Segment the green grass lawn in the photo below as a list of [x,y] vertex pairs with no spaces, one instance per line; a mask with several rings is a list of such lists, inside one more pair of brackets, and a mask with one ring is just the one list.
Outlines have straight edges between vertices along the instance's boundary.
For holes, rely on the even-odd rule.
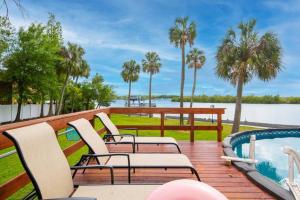
[[[0,160],[0,184],[2,184],[24,171],[24,170],[19,160],[18,155],[15,154]],[[112,115],[112,120],[115,124],[122,125],[126,125],[130,124],[137,125],[160,125],[160,118],[150,118],[143,116],[133,116],[129,117],[126,115]],[[217,135],[216,131],[195,131],[195,140],[207,140],[216,141]],[[173,137],[177,140],[189,140],[189,131],[165,131],[165,136]],[[75,152],[75,153],[68,157],[69,164],[74,165],[79,159],[82,154],[87,153],[87,147],[82,147],[81,149]],[[20,199],[28,193],[33,190],[32,184],[28,184],[28,185],[20,190],[9,198],[12,199]],[[76,142],[67,140],[65,135],[60,135],[58,138],[61,148],[64,149]],[[158,129],[154,131],[139,131],[139,136],[160,136],[160,132]],[[229,133],[230,135],[231,125],[223,124],[223,137],[224,139]],[[165,125],[178,125],[179,121],[175,119],[165,119]],[[97,130],[103,127],[100,121],[97,119],[95,125]],[[196,125],[211,125],[211,123],[205,122],[195,122]],[[12,146],[11,148],[0,150],[0,154],[7,152],[14,149]],[[243,126],[240,130],[253,130],[253,127],[247,127]],[[122,133],[127,133],[131,131],[122,131]]]

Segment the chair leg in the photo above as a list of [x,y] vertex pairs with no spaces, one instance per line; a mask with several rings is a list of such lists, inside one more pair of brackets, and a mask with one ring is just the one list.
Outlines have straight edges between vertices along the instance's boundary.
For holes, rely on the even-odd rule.
[[181,154],[182,153],[178,145],[179,144],[174,144],[177,148],[178,152]]
[[129,166],[128,171],[128,183],[131,183],[131,168]]
[[[89,157],[86,165],[89,165],[91,158],[92,157]],[[82,173],[83,174],[84,174],[86,169],[84,169]]]
[[72,180],[74,178],[77,172],[77,170],[76,168],[72,176]]
[[194,168],[190,168],[194,175],[195,174],[197,178],[197,180],[201,182],[201,180],[198,173]]

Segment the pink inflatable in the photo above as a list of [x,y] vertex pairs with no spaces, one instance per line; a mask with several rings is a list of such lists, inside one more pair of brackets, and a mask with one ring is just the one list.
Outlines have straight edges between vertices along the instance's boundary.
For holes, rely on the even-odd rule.
[[180,180],[177,180],[169,182],[159,187],[154,191],[150,194],[147,200],[228,200],[224,195],[217,190],[210,186],[204,183],[192,180],[189,180],[184,179]]

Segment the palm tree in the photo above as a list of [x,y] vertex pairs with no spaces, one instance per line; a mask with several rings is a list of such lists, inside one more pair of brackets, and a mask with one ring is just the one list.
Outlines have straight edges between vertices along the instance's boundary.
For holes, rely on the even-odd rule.
[[59,66],[60,69],[64,75],[65,79],[61,90],[60,97],[58,102],[58,106],[56,111],[56,115],[60,114],[62,107],[65,90],[69,80],[71,76],[73,76],[75,72],[79,67],[82,63],[84,53],[85,53],[83,48],[76,44],[70,43],[68,41],[67,47],[63,47],[61,51],[61,54],[63,58],[63,60]]
[[232,134],[239,131],[241,111],[241,103],[243,87],[246,83],[250,82],[255,75],[261,80],[268,81],[276,77],[281,70],[281,50],[280,43],[276,35],[270,32],[267,32],[261,36],[253,30],[256,24],[256,20],[251,20],[245,23],[241,22],[238,27],[239,33],[239,37],[233,29],[229,29],[221,45],[218,49],[216,57],[217,60],[216,73],[219,77],[230,82],[237,87],[236,105],[235,110],[234,121],[232,129]]
[[197,74],[197,70],[202,68],[206,60],[204,53],[204,52],[196,48],[195,48],[191,50],[190,51],[187,56],[186,61],[187,65],[188,63],[189,68],[194,69],[193,77],[193,85],[191,98],[190,103],[190,107],[192,108],[193,103],[193,99],[196,87]]
[[[183,107],[184,84],[185,78],[185,46],[188,42],[190,46],[192,46],[196,37],[196,24],[192,21],[189,25],[188,22],[188,17],[180,17],[175,20],[175,26],[171,27],[169,31],[169,38],[170,42],[174,44],[176,48],[181,48],[182,65],[181,74],[180,98],[180,107]],[[180,125],[183,125],[183,114],[180,114]]]
[[[90,74],[90,68],[87,62],[85,61],[87,60],[82,60],[80,65],[77,66],[74,70],[73,77],[75,80],[75,85],[77,85],[79,77],[83,77],[88,78]],[[74,110],[74,100],[75,96],[76,95],[72,94],[71,111],[72,113]]]
[[137,81],[139,77],[140,70],[140,66],[137,64],[135,60],[131,60],[126,62],[123,64],[123,72],[122,70],[121,75],[124,81],[128,83],[129,83],[128,101],[128,107],[130,107],[130,103],[131,89],[131,83]]
[[[145,54],[145,59],[142,60],[143,70],[145,72],[150,74],[149,83],[149,107],[153,106],[152,105],[151,101],[152,97],[151,92],[152,94],[152,78],[153,74],[159,73],[159,72],[161,65],[159,55],[155,52],[149,52]],[[150,116],[151,118],[151,115]]]

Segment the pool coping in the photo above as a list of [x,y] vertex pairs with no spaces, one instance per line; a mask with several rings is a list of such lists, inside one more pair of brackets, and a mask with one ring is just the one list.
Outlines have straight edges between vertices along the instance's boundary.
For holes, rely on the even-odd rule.
[[[291,193],[291,192],[283,188],[276,183],[270,179],[264,176],[257,171],[253,165],[242,162],[239,162],[235,161],[237,162],[232,162],[235,167],[246,175],[248,179],[249,179],[255,184],[262,189],[266,191],[278,199],[287,200],[295,200],[294,196]],[[235,153],[232,148],[231,142],[233,138],[243,135],[249,135],[254,132],[252,131],[245,131],[241,132],[235,133],[226,137],[223,141],[223,153],[227,156],[234,157],[238,157]],[[272,130],[274,131],[274,129],[265,129],[261,131]]]

